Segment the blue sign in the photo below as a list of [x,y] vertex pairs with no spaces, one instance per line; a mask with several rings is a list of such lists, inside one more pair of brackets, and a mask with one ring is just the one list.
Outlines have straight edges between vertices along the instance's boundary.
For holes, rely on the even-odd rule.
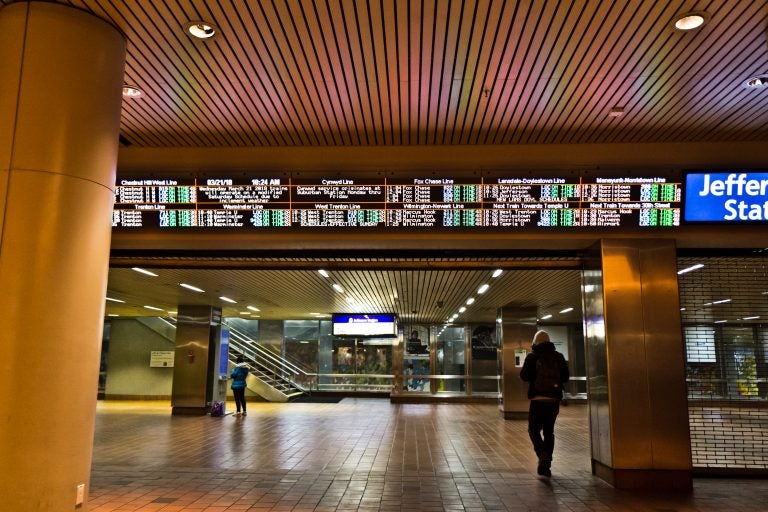
[[333,314],[333,335],[338,336],[371,336],[394,337],[397,333],[397,317],[393,314]]
[[222,328],[221,334],[219,370],[219,374],[222,376],[229,376],[228,367],[229,343],[230,334],[229,329]]
[[684,211],[684,221],[689,222],[755,222],[768,221],[768,172],[692,173],[686,174],[686,181]]

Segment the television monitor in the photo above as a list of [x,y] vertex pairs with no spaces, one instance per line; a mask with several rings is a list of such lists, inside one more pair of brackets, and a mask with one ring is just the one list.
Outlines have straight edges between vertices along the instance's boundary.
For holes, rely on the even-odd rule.
[[332,320],[333,330],[332,330],[334,336],[366,337],[397,337],[397,317],[393,314],[334,314]]

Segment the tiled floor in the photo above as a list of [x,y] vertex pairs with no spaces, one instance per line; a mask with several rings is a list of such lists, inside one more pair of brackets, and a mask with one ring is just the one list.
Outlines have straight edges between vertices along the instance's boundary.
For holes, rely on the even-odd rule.
[[693,495],[619,492],[591,475],[589,467],[588,432],[585,407],[574,405],[561,409],[552,479],[544,479],[535,475],[535,459],[527,437],[525,421],[504,421],[495,406],[458,404],[390,404],[389,400],[348,398],[338,403],[249,404],[249,414],[246,418],[172,417],[168,403],[138,402],[99,402],[89,507],[90,512],[125,511],[465,511],[621,511],[644,512],[703,511],[768,511],[768,480],[732,480],[696,479]]

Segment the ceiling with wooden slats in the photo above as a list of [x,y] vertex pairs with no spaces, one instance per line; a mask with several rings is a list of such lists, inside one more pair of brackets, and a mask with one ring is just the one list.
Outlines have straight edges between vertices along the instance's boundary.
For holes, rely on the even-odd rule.
[[[580,272],[575,269],[509,270],[495,278],[491,277],[494,269],[462,268],[437,270],[400,268],[363,270],[329,270],[329,277],[325,278],[315,270],[260,270],[149,268],[157,277],[145,275],[128,268],[110,268],[107,296],[124,302],[106,301],[107,315],[134,316],[172,316],[179,304],[221,306],[225,317],[272,319],[298,319],[329,318],[332,313],[397,313],[402,323],[441,324],[465,305],[466,309],[455,322],[495,322],[498,308],[505,306],[535,308],[539,316],[553,314],[552,322],[581,322]],[[181,287],[180,283],[190,284],[205,291],[197,292]],[[483,283],[490,286],[484,294],[476,293]],[[222,295],[238,303],[234,304],[221,300]],[[469,298],[476,298],[472,305],[465,304]],[[574,308],[571,312],[559,313],[569,307]],[[341,291],[334,290],[333,284],[339,284]]]
[[[122,144],[140,147],[362,146],[727,141],[768,140],[768,90],[747,90],[742,84],[753,75],[768,73],[767,0],[560,0],[366,0],[155,0],[149,1],[59,0],[113,22],[128,38],[125,83],[140,87],[144,96],[123,101],[121,128]],[[686,33],[673,29],[674,16],[690,11],[706,11],[709,21],[700,28]],[[214,24],[219,32],[210,40],[195,40],[184,32],[184,25],[199,19]],[[609,117],[611,109],[623,109],[623,116]]]
[[[750,90],[742,85],[752,76],[768,73],[768,0],[225,0],[56,0],[109,20],[128,37],[124,83],[142,89],[142,97],[123,100],[119,141],[124,148],[198,148],[500,145],[735,141],[768,142],[768,89]],[[394,311],[408,322],[442,322],[457,310],[491,274],[487,268],[399,268],[395,260],[391,268],[336,265],[331,275],[346,291],[339,294],[314,270],[281,266],[270,269],[157,267],[158,278],[144,277],[127,268],[111,268],[108,294],[126,303],[107,302],[107,314],[162,314],[142,307],[148,305],[170,312],[179,304],[222,304],[227,315],[239,315],[245,304],[260,308],[261,318],[308,318],[311,313]],[[493,321],[497,307],[507,304],[536,305],[540,315],[569,306],[579,311],[578,270],[564,269],[507,270],[467,311],[475,321]],[[690,33],[674,30],[672,23],[677,14],[705,10],[709,22]],[[219,29],[214,39],[195,40],[184,32],[186,23],[208,21]],[[207,290],[199,294],[178,287],[184,281]],[[219,295],[232,295],[238,305],[220,303]]]

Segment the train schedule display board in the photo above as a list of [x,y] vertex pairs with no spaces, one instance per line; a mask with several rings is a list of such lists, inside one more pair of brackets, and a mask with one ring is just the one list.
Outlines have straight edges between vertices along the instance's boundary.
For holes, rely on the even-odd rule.
[[349,177],[319,178],[272,176],[211,178],[120,178],[115,189],[113,228],[120,230],[150,229],[179,230],[190,228],[248,230],[295,228],[447,229],[458,228],[500,230],[524,228],[582,227],[619,228],[671,227],[680,225],[682,184],[660,176],[638,177],[430,177],[425,176],[366,178]]

